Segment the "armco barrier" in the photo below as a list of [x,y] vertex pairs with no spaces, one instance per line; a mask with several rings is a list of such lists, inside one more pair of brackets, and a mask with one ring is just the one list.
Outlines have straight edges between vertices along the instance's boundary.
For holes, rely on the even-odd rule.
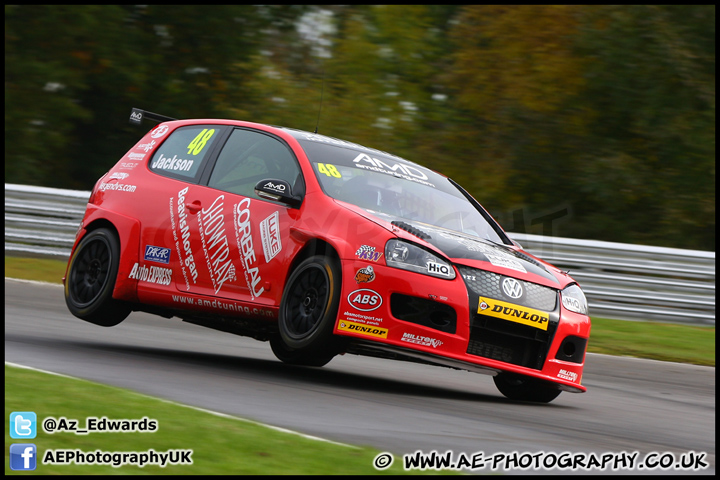
[[[592,316],[632,320],[650,320],[701,325],[715,325],[715,252],[700,251],[522,234],[509,233],[511,237],[518,242],[529,252],[570,273],[581,285],[587,296]],[[5,184],[5,254],[51,257],[67,259],[86,205],[90,192],[58,189],[11,184]]]

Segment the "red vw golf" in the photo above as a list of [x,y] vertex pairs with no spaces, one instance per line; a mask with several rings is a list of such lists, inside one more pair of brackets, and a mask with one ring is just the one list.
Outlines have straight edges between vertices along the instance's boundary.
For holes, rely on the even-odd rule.
[[64,278],[66,304],[74,316],[101,326],[116,326],[133,311],[143,311],[265,341],[282,362],[320,367],[339,354],[348,353],[411,361],[490,374],[501,393],[514,400],[550,402],[562,391],[579,393],[590,326],[585,296],[576,282],[565,273],[521,250],[471,195],[451,179],[405,159],[353,143],[308,132],[241,121],[208,119],[174,120],[134,108],[130,120],[138,124],[145,118],[160,121],[94,185]]

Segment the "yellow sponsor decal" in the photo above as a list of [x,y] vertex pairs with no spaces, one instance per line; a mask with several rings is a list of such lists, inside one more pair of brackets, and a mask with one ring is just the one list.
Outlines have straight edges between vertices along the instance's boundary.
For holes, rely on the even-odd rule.
[[381,338],[387,338],[388,329],[357,323],[346,320],[341,319],[337,330],[356,333]]
[[547,330],[549,319],[549,314],[542,311],[493,299],[484,299],[480,296],[478,309],[478,313],[530,326],[544,330]]

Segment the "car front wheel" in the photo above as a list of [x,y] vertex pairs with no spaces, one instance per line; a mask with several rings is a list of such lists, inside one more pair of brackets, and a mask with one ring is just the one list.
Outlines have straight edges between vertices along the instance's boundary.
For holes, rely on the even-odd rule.
[[65,283],[65,295],[66,303],[71,313],[77,317],[97,325],[109,327],[119,324],[130,314],[131,308],[124,302],[113,299],[112,294],[114,288],[119,266],[120,246],[119,240],[114,232],[105,228],[100,228],[89,233],[80,241],[71,258]]
[[548,403],[555,399],[562,391],[550,384],[532,378],[506,373],[501,373],[493,377],[496,386],[501,393],[506,397],[513,400]]
[[270,343],[277,357],[284,362],[297,364],[316,365],[327,363],[337,352],[337,342],[332,333],[338,310],[341,286],[341,269],[338,258],[322,255],[315,255],[301,262],[289,277],[281,302],[278,327],[280,336]]

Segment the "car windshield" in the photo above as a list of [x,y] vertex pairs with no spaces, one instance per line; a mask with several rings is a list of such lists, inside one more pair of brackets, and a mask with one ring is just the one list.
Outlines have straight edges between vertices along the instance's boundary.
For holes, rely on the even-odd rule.
[[383,152],[309,133],[307,138],[299,140],[313,166],[316,175],[325,193],[332,198],[358,206],[379,217],[389,221],[402,219],[415,224],[422,223],[466,234],[499,243],[507,243],[491,222],[463,194],[449,179],[421,166]]

